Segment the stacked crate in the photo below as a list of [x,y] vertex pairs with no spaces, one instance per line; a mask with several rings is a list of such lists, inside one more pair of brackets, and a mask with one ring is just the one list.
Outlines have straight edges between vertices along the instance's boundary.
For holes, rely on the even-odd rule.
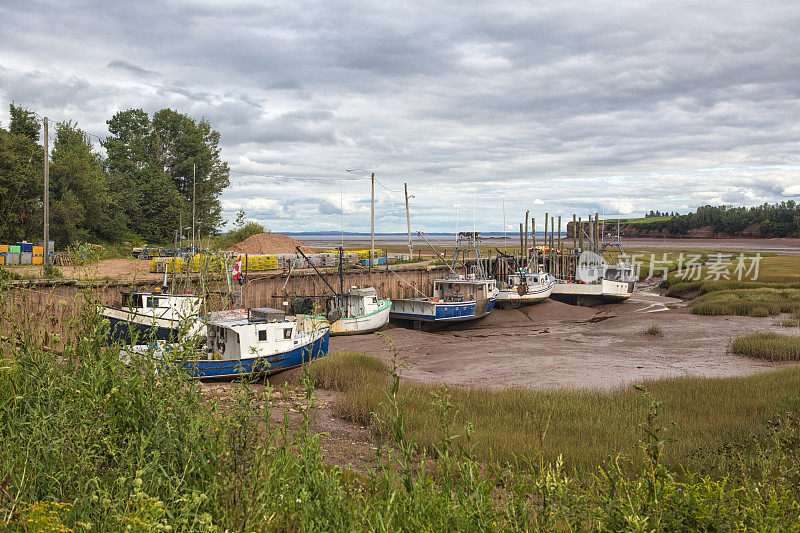
[[33,246],[32,249],[33,256],[32,257],[32,264],[37,265],[43,265],[43,250],[44,250],[43,246]]
[[153,273],[183,273],[186,269],[186,263],[182,258],[170,257],[159,257],[151,260],[149,264],[149,271]]
[[206,254],[195,254],[190,261],[190,270],[194,273],[199,273],[201,270],[207,272],[220,272],[224,270],[224,262],[222,258]]

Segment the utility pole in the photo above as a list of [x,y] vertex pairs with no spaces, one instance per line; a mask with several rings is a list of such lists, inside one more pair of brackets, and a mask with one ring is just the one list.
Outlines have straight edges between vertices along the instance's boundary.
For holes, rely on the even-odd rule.
[[44,219],[44,224],[43,263],[45,270],[50,266],[50,234],[49,211],[49,146],[48,123],[48,118],[44,117],[43,121],[44,143],[44,197],[43,201]]
[[[405,199],[405,203],[407,219],[408,242],[409,254],[409,258],[413,260],[413,247],[411,239],[410,226],[409,198],[407,188],[407,183],[404,183]],[[388,260],[387,263],[388,266]]]
[[371,174],[371,243],[370,260],[369,271],[371,272],[374,260],[374,214],[375,216],[374,208],[374,200],[375,184],[374,171]]
[[196,193],[196,166],[193,162],[193,194],[192,217],[192,256],[195,251],[195,215]]

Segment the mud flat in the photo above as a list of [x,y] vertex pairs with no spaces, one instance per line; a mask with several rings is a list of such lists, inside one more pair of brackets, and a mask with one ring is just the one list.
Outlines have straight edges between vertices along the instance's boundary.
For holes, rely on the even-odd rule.
[[[726,353],[729,342],[738,335],[759,331],[773,331],[785,334],[800,334],[797,328],[780,327],[776,317],[694,316],[681,300],[658,295],[645,289],[638,291],[626,302],[589,308],[578,307],[549,300],[537,305],[515,310],[495,310],[489,316],[466,327],[430,333],[390,326],[382,332],[393,341],[400,352],[399,359],[408,367],[402,372],[405,378],[424,382],[493,389],[513,387],[552,388],[612,389],[649,380],[684,376],[707,377],[745,376],[783,366]],[[330,343],[331,352],[354,351],[385,357],[389,354],[386,341],[377,335],[352,337],[333,337]],[[645,330],[652,325],[659,325],[663,335],[648,335]]]

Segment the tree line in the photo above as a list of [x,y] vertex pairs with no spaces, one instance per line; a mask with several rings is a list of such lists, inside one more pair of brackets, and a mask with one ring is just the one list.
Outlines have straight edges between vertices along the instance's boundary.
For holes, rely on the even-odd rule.
[[[193,188],[195,189],[196,223],[201,234],[217,233],[223,225],[219,195],[229,183],[229,167],[220,157],[220,134],[204,119],[197,120],[171,109],[162,109],[151,116],[140,108],[116,112],[107,122],[109,135],[99,141],[106,154],[96,151],[89,135],[72,122],[52,123],[54,138],[49,156],[50,202],[50,234],[59,249],[79,241],[98,243],[117,243],[121,242],[162,244],[171,243],[182,218],[183,227],[191,226]],[[9,127],[0,126],[0,243],[41,240],[43,233],[43,196],[44,148],[41,139],[42,121],[35,112],[11,103]]]
[[765,203],[761,205],[752,207],[714,206],[709,205],[698,207],[695,213],[673,216],[667,220],[659,220],[637,223],[636,227],[646,230],[656,229],[661,230],[666,229],[669,233],[678,235],[685,234],[690,230],[703,227],[712,227],[715,233],[733,235],[739,234],[748,227],[758,224],[758,233],[765,237],[800,237],[800,205],[792,200],[771,204]]

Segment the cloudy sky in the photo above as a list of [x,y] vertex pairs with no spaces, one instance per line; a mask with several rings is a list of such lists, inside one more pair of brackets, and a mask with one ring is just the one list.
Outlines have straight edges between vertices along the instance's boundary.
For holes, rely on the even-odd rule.
[[234,172],[222,200],[228,220],[240,209],[274,230],[339,230],[341,210],[345,231],[369,231],[370,171],[376,174],[376,231],[405,231],[403,183],[408,182],[414,230],[455,231],[456,226],[501,232],[505,205],[506,226],[514,230],[527,208],[542,222],[545,211],[570,217],[598,212],[640,215],[649,209],[688,211],[705,204],[751,205],[800,197],[800,8],[795,1],[725,2],[431,2],[255,1],[153,2],[1,1],[0,13],[0,123],[7,125],[9,100],[57,120],[72,119],[92,135],[106,136],[106,120],[119,110],[140,107],[150,112],[167,107],[210,121],[222,136],[223,157]]

